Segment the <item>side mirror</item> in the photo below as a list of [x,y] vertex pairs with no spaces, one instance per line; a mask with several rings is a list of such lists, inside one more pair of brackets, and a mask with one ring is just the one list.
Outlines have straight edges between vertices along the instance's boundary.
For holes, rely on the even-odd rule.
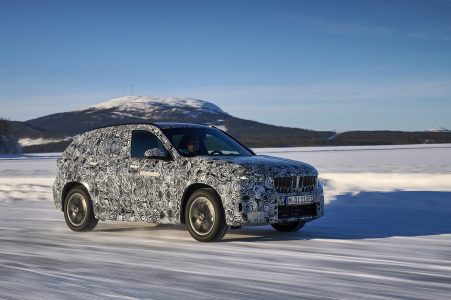
[[145,158],[162,159],[166,159],[167,157],[167,155],[165,151],[159,148],[152,148],[145,151],[144,156]]

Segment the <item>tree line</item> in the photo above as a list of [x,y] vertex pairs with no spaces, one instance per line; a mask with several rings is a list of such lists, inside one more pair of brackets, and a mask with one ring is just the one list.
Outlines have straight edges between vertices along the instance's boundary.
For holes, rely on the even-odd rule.
[[19,140],[17,132],[14,129],[10,121],[6,120],[7,119],[0,118],[0,153],[3,154],[16,154],[21,152],[21,147],[19,143]]

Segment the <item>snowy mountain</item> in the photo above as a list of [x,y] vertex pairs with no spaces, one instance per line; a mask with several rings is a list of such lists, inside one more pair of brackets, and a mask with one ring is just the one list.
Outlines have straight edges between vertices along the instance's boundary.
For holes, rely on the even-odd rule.
[[217,106],[209,102],[197,99],[189,98],[165,97],[133,96],[127,96],[110,100],[74,111],[54,114],[27,121],[25,122],[35,129],[37,128],[51,133],[53,138],[56,133],[59,137],[72,136],[93,128],[114,124],[159,121],[176,121],[208,123],[217,125],[221,125],[224,118],[230,116]]
[[197,117],[202,113],[207,113],[220,115],[227,114],[217,106],[209,102],[197,99],[189,98],[167,97],[133,96],[128,96],[114,99],[78,110],[81,112],[93,113],[99,111],[109,111],[113,114],[119,116],[149,118],[155,118],[161,115],[180,113],[193,117]]

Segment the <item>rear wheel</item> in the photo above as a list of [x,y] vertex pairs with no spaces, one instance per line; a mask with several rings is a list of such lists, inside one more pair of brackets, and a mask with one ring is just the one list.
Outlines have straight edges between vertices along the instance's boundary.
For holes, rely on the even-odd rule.
[[64,214],[66,223],[69,228],[74,231],[88,231],[94,229],[98,223],[98,219],[95,218],[90,197],[84,188],[78,186],[71,189],[65,198],[64,207]]
[[224,210],[219,199],[214,192],[208,189],[201,189],[194,192],[190,197],[187,203],[185,211],[185,218],[188,229],[192,237],[197,240],[204,242],[221,240],[227,231],[228,227],[225,220]]
[[282,232],[295,232],[301,229],[305,224],[305,222],[303,221],[294,221],[296,222],[291,222],[281,223],[271,224],[272,227],[276,230]]

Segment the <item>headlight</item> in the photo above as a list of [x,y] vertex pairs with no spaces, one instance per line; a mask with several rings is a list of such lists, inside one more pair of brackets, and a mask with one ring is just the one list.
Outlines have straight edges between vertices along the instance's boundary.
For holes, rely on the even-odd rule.
[[246,180],[258,182],[264,182],[265,180],[265,176],[260,174],[247,174],[242,176],[238,178],[242,180]]

